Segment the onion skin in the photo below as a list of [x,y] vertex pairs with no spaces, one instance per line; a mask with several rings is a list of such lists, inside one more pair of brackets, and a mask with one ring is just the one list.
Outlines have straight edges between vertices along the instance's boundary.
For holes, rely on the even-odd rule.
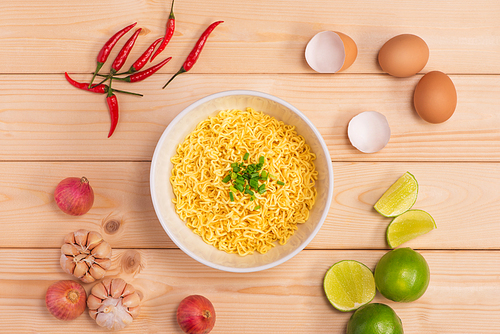
[[80,283],[69,280],[62,280],[51,285],[46,292],[45,300],[47,308],[54,317],[61,320],[74,320],[85,311],[87,298],[86,291]]
[[199,295],[192,295],[183,299],[179,305],[177,311],[177,321],[183,332],[189,334],[208,334],[213,328],[215,324],[216,316],[214,308],[211,302],[206,297]]
[[89,183],[88,179],[85,177],[78,178],[74,177],[70,177],[61,181],[56,187],[54,194],[55,202],[60,209],[67,214],[77,216],[85,214],[92,208],[94,201],[94,193],[92,188]]

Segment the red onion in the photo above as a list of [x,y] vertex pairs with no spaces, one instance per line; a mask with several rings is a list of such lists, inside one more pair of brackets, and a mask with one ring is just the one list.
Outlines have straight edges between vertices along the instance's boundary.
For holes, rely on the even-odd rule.
[[215,324],[216,316],[214,308],[211,302],[203,296],[199,295],[192,295],[183,299],[177,309],[177,322],[183,331],[188,334],[207,334],[212,330]]
[[47,308],[52,315],[58,319],[63,320],[74,320],[83,313],[86,307],[87,296],[85,290],[82,285],[77,282],[69,280],[62,280],[51,285],[47,290],[45,298]]
[[78,178],[74,177],[70,177],[61,181],[57,186],[54,193],[54,197],[57,205],[64,212],[70,215],[79,216],[88,212],[92,206],[94,201],[94,195],[93,190],[89,183],[88,179],[85,177]]

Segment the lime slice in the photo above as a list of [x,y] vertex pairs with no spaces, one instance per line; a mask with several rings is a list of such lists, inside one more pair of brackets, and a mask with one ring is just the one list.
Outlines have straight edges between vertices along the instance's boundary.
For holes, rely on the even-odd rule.
[[410,210],[392,220],[387,229],[386,235],[388,244],[392,248],[398,247],[400,245],[421,235],[425,234],[438,227],[430,214],[422,210]]
[[409,210],[416,201],[418,192],[418,184],[414,176],[411,173],[407,172],[397,180],[382,196],[376,203],[374,207],[379,213],[386,217],[396,217]]
[[337,309],[343,312],[347,312],[358,309],[360,307],[367,304],[372,301],[376,293],[376,289],[374,277],[372,272],[366,265],[354,260],[344,260],[334,264],[325,274],[323,285],[326,295],[331,304]]

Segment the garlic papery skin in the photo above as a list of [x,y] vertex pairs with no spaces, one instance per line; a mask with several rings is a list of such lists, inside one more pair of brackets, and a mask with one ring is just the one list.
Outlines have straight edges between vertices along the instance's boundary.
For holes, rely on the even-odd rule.
[[100,326],[112,330],[119,330],[129,325],[140,314],[140,298],[132,285],[128,284],[122,279],[118,278],[112,279],[108,278],[104,278],[101,282],[96,284],[92,289],[87,300],[87,306],[89,310],[89,314],[96,322]]
[[96,321],[99,326],[109,329],[115,330],[119,330],[131,324],[133,320],[132,316],[128,313],[127,308],[123,306],[122,302],[120,298],[113,298],[111,297],[103,300],[101,307],[97,310]]
[[61,252],[60,265],[65,272],[78,278],[85,283],[91,283],[104,277],[107,271],[111,266],[111,254],[112,250],[110,245],[106,242],[98,232],[90,231],[82,229],[68,234],[64,239],[64,243],[61,248]]

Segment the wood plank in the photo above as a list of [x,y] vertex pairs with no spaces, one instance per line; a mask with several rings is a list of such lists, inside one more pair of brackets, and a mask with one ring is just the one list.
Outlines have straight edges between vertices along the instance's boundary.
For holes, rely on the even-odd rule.
[[[500,2],[490,0],[439,2],[428,0],[418,2],[390,0],[379,2],[364,0],[353,2],[322,0],[307,1],[307,6],[300,0],[214,2],[207,6],[200,6],[196,0],[186,0],[175,4],[177,30],[165,54],[173,56],[174,60],[161,72],[174,73],[179,68],[198,37],[208,24],[217,20],[225,20],[224,24],[214,32],[198,64],[192,71],[199,73],[312,73],[304,59],[304,50],[307,43],[316,33],[326,30],[340,31],[349,35],[356,41],[359,51],[358,58],[348,73],[377,73],[381,71],[376,61],[378,51],[387,40],[398,34],[409,33],[420,35],[427,43],[431,51],[429,62],[423,72],[436,69],[451,73],[500,73],[500,27],[499,22]],[[144,29],[130,59],[135,59],[156,38],[163,36],[171,1],[122,1],[118,0],[100,1],[70,2],[29,0],[23,1],[3,0],[0,9],[0,59],[0,73],[59,73],[66,71],[91,73],[94,69],[96,56],[101,47],[115,32],[136,20]]]
[[[130,327],[123,329],[122,333],[181,333],[176,323],[174,314],[179,302],[189,294],[202,294],[212,301],[216,310],[217,318],[214,333],[345,333],[345,327],[351,313],[343,313],[334,309],[325,298],[322,286],[323,275],[332,264],[343,259],[354,259],[364,263],[373,270],[384,251],[326,251],[306,250],[282,265],[262,272],[245,274],[228,273],[209,268],[196,262],[178,250],[116,250],[113,254],[113,264],[107,276],[122,278],[133,285],[143,297],[141,314]],[[420,251],[428,262],[431,270],[431,280],[428,290],[419,300],[408,304],[391,302],[378,293],[373,302],[389,304],[402,320],[406,334],[421,333],[459,334],[464,333],[497,333],[500,323],[500,286],[497,279],[500,274],[500,252],[457,251]],[[43,249],[10,250],[2,249],[0,253],[0,288],[2,292],[0,299],[0,321],[4,332],[37,332],[42,328],[53,333],[84,332],[103,332],[86,313],[70,323],[57,321],[45,310],[44,297],[47,288],[53,281],[72,278],[60,269],[58,262],[59,250]],[[86,283],[87,292],[94,285]]]
[[[149,162],[2,162],[0,167],[0,244],[4,247],[56,248],[61,246],[63,237],[68,233],[81,228],[99,231],[112,246],[118,248],[171,248],[175,246],[161,227],[152,205],[149,190]],[[385,232],[390,220],[377,213],[372,206],[388,187],[407,170],[415,175],[420,185],[418,199],[414,207],[428,212],[435,218],[438,229],[407,243],[408,246],[423,249],[500,249],[500,228],[498,224],[498,204],[500,200],[500,169],[498,163],[339,163],[333,163],[335,180],[334,197],[327,219],[318,234],[308,247],[312,249],[386,249]],[[57,207],[53,199],[53,192],[58,182],[65,177],[83,175],[89,178],[95,192],[95,205],[85,216],[75,217],[64,214]]]
[[[500,114],[497,109],[500,104],[500,76],[451,75],[458,92],[458,107],[450,120],[442,124],[428,124],[418,117],[412,106],[413,90],[421,76],[404,79],[398,79],[383,75],[357,75],[339,74],[333,81],[331,77],[312,74],[296,75],[200,75],[188,73],[180,76],[165,90],[160,89],[170,76],[159,74],[133,85],[121,84],[114,87],[145,93],[144,97],[119,95],[121,113],[116,133],[108,140],[109,114],[103,96],[78,90],[67,83],[61,75],[14,75],[0,77],[0,160],[150,160],[157,142],[169,122],[186,107],[197,100],[210,94],[231,89],[247,89],[267,92],[283,99],[299,108],[316,126],[326,141],[333,161],[500,161]],[[364,154],[351,147],[346,134],[348,122],[354,115],[367,110],[376,110],[387,116],[393,136],[386,148],[375,154]],[[90,80],[90,75],[74,75],[77,80]]]

